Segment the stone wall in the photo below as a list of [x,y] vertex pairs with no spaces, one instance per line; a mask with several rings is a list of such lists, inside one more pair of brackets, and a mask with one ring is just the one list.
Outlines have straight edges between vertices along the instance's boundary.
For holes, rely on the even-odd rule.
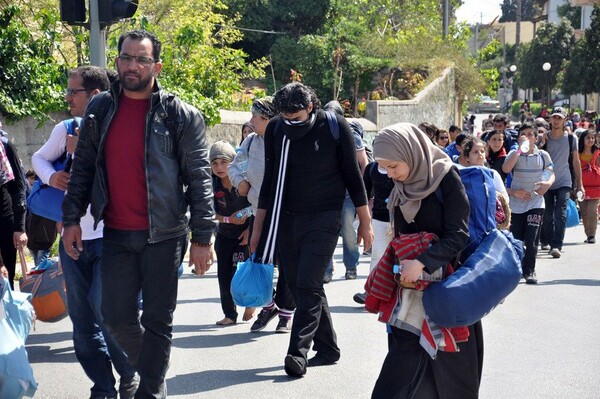
[[448,129],[450,125],[460,122],[457,118],[458,114],[455,84],[454,69],[448,68],[436,79],[422,91],[418,93],[414,99],[398,101],[367,101],[366,118],[375,124],[378,130],[395,123],[408,122],[418,125],[422,122],[430,122],[441,128]]
[[[458,112],[453,69],[448,68],[435,80],[412,100],[398,101],[367,101],[366,118],[355,119],[365,128],[365,141],[370,144],[372,139],[379,129],[400,122],[410,122],[416,124],[426,121],[436,124],[439,128],[447,128],[459,121],[460,116]],[[32,154],[39,149],[48,138],[55,124],[70,117],[68,114],[58,113],[50,115],[52,119],[38,126],[38,122],[32,118],[27,118],[15,124],[6,123],[0,114],[0,120],[5,125],[1,128],[6,131],[15,143],[26,169],[30,168]],[[210,143],[220,140],[225,140],[237,147],[241,138],[241,126],[252,117],[250,112],[228,111],[222,110],[221,115],[221,123],[207,129],[208,138]]]

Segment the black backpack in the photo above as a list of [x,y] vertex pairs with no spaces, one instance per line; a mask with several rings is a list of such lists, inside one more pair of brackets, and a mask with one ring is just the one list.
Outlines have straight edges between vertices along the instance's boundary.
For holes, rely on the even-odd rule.
[[31,212],[27,212],[25,229],[28,239],[27,247],[31,250],[35,251],[40,250],[46,250],[50,249],[56,240],[57,236],[56,222],[38,215],[36,215]]

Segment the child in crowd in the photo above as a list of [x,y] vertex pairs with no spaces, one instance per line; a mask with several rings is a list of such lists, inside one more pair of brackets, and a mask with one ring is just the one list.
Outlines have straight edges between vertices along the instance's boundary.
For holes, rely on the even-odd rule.
[[[487,151],[487,146],[485,142],[477,138],[471,138],[462,145],[463,149],[459,163],[464,166],[486,166],[485,163]],[[503,195],[505,199],[508,202],[509,197],[502,178],[496,170],[492,169],[494,179],[494,185],[497,194]]]
[[236,324],[238,314],[230,291],[232,278],[235,273],[237,262],[246,260],[249,255],[248,242],[249,236],[247,216],[237,217],[237,212],[249,206],[247,198],[240,195],[229,179],[227,172],[228,167],[235,157],[235,151],[232,145],[224,141],[217,141],[212,145],[209,154],[213,176],[213,182],[215,217],[219,223],[217,229],[215,243],[215,249],[217,257],[218,277],[222,309],[225,316],[222,320],[216,321],[217,325],[226,326]]

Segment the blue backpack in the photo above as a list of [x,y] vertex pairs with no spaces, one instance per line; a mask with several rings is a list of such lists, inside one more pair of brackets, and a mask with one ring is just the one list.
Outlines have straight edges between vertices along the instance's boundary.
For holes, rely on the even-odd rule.
[[[467,247],[463,252],[463,256],[468,256],[475,250],[487,233],[496,228],[495,212],[496,210],[496,190],[494,186],[494,182],[493,171],[489,168],[478,166],[465,167],[457,165],[458,170],[467,195],[470,207],[469,228],[469,243]],[[438,188],[435,193],[439,201],[444,203],[442,190]]]

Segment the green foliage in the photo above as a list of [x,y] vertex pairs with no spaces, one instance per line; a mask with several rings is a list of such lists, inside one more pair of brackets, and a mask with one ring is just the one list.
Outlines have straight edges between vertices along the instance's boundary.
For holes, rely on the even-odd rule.
[[[501,7],[502,15],[498,22],[511,22],[516,21],[517,5],[517,0],[503,0]],[[540,9],[535,0],[521,0],[521,21],[532,21]]]
[[36,20],[39,24],[41,34],[34,36],[31,31],[21,20],[21,9],[13,5],[0,10],[0,111],[8,120],[15,121],[29,115],[33,116],[40,121],[47,119],[47,112],[66,109],[62,94],[66,81],[66,68],[56,63],[53,57],[53,52],[57,48],[59,37],[56,32],[57,18],[57,11],[46,10],[36,16]]
[[[520,88],[534,88],[543,89],[547,87],[552,88],[556,86],[559,74],[561,70],[564,60],[569,59],[571,51],[574,45],[574,31],[569,22],[564,18],[560,24],[544,24],[537,30],[534,39],[529,43],[521,46],[519,50],[518,65],[519,74],[517,74],[518,84]],[[547,62],[551,63],[551,69],[547,72],[542,69],[542,65]]]
[[577,29],[581,27],[581,7],[572,6],[567,2],[557,7],[557,13],[560,18],[565,18],[570,21],[571,25]]
[[[535,116],[540,114],[542,109],[545,106],[541,103],[537,102],[530,102],[530,109],[531,113]],[[516,118],[520,118],[520,108],[522,103],[518,101],[513,101],[510,111],[512,115]]]

